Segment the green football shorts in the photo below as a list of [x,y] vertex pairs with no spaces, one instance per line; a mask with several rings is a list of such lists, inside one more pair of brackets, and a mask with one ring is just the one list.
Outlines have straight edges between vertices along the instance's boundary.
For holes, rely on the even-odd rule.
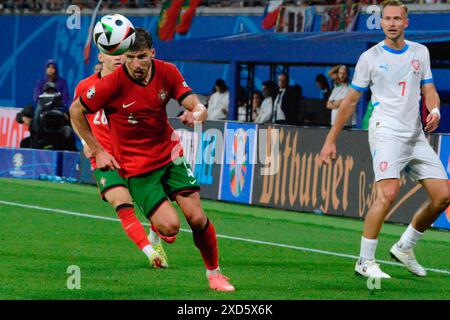
[[198,192],[200,188],[190,167],[183,156],[177,159],[176,163],[172,162],[159,169],[155,170],[143,175],[128,178],[128,188],[135,203],[148,219],[158,208],[162,203],[168,199],[174,201],[176,196],[182,194],[188,194],[194,192]]
[[120,186],[127,187],[126,180],[120,176],[117,170],[111,171],[102,171],[98,169],[95,169],[94,174],[95,179],[96,179],[100,194],[103,200],[106,201],[105,196],[106,192],[116,187]]

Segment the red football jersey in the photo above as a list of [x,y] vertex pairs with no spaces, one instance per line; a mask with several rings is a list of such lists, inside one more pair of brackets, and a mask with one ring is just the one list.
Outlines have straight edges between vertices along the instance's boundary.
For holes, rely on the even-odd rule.
[[[103,109],[101,109],[95,113],[85,115],[88,121],[92,132],[95,137],[103,147],[108,153],[112,154],[112,150],[110,134],[110,130],[107,118]],[[91,87],[102,78],[100,73],[96,73],[80,81],[75,90],[75,94],[74,99],[77,99],[83,92],[87,90]],[[95,157],[91,157],[90,160],[91,164],[94,169],[96,168],[96,162]]]
[[178,137],[169,123],[166,111],[166,106],[170,98],[176,99],[180,102],[192,92],[191,88],[187,85],[181,74],[174,64],[159,60],[153,58],[150,82],[146,85],[142,84],[133,80],[124,65],[103,78],[82,94],[80,100],[84,107],[92,113],[104,108],[110,125],[111,141],[113,148],[113,154],[121,167],[120,174],[125,177],[131,177],[147,173],[162,167],[171,162],[175,158],[182,155],[182,148]]

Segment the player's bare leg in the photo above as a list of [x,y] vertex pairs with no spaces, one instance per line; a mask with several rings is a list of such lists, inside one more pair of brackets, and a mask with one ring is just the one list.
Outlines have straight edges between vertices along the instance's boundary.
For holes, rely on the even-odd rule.
[[173,243],[176,238],[176,234],[179,232],[180,224],[179,218],[176,210],[168,201],[164,201],[160,206],[152,215],[150,219],[151,226],[148,238],[152,244],[154,248],[160,255],[165,266],[168,267],[168,258],[162,245],[161,240],[162,239],[168,243]]
[[169,237],[174,236],[179,233],[180,225],[180,221],[176,209],[172,206],[168,200],[166,200],[159,206],[151,216],[150,220],[155,227],[161,235]]
[[123,187],[117,187],[107,191],[104,195],[105,199],[114,207],[122,223],[123,228],[128,237],[141,249],[148,258],[152,267],[156,268],[167,267],[167,265],[153,247],[147,237],[147,235],[143,226],[135,215],[134,208],[131,197],[127,189]]
[[430,198],[419,209],[415,214],[411,223],[401,237],[400,240],[391,247],[390,253],[392,257],[405,265],[409,271],[415,275],[424,277],[426,275],[426,271],[416,260],[413,250],[416,244],[423,234],[449,205],[450,203],[450,188],[446,179],[425,179],[420,182],[427,192]]
[[384,179],[376,182],[376,197],[374,202],[370,208],[366,217],[365,218],[364,226],[363,237],[367,239],[377,239],[380,232],[383,224],[388,213],[391,207],[398,195],[400,188],[399,179]]
[[194,192],[189,194],[181,195],[176,196],[176,201],[180,207],[193,232],[194,243],[199,250],[203,259],[206,269],[206,273],[209,283],[211,289],[221,291],[235,291],[234,287],[228,282],[229,279],[222,274],[219,267],[218,258],[218,249],[216,233],[213,224],[204,213],[201,204],[200,196],[198,192]]
[[355,272],[366,277],[383,278],[390,278],[390,276],[381,271],[378,264],[375,263],[375,254],[378,242],[378,236],[387,215],[399,192],[399,179],[384,179],[376,183],[377,194],[374,202],[370,208],[368,213],[365,219],[363,235],[361,242],[360,257],[355,267]]
[[411,224],[417,231],[422,232],[428,229],[439,216],[450,204],[450,186],[447,180],[439,179],[425,179],[420,182],[427,192],[431,200],[424,206],[419,209],[414,216]]

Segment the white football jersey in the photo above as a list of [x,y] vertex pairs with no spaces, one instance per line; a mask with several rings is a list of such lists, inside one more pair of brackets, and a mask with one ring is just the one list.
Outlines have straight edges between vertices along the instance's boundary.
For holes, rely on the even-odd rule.
[[434,82],[431,74],[429,51],[424,45],[406,40],[406,46],[401,50],[395,50],[386,46],[384,40],[365,52],[360,57],[357,64],[351,87],[359,91],[366,91],[370,87],[372,94],[372,101],[374,108],[370,121],[370,127],[384,128],[388,130],[393,130],[396,135],[408,138],[422,130],[419,110],[420,94],[421,85]]

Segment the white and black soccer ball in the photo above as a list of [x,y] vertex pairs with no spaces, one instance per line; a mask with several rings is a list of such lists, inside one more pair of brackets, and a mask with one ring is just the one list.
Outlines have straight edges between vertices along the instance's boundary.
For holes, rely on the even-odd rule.
[[100,51],[106,54],[115,56],[116,55],[120,55],[128,51],[133,44],[135,39],[135,30],[133,25],[125,16],[118,14],[111,14],[103,17],[96,24],[93,33],[93,38],[94,42]]

